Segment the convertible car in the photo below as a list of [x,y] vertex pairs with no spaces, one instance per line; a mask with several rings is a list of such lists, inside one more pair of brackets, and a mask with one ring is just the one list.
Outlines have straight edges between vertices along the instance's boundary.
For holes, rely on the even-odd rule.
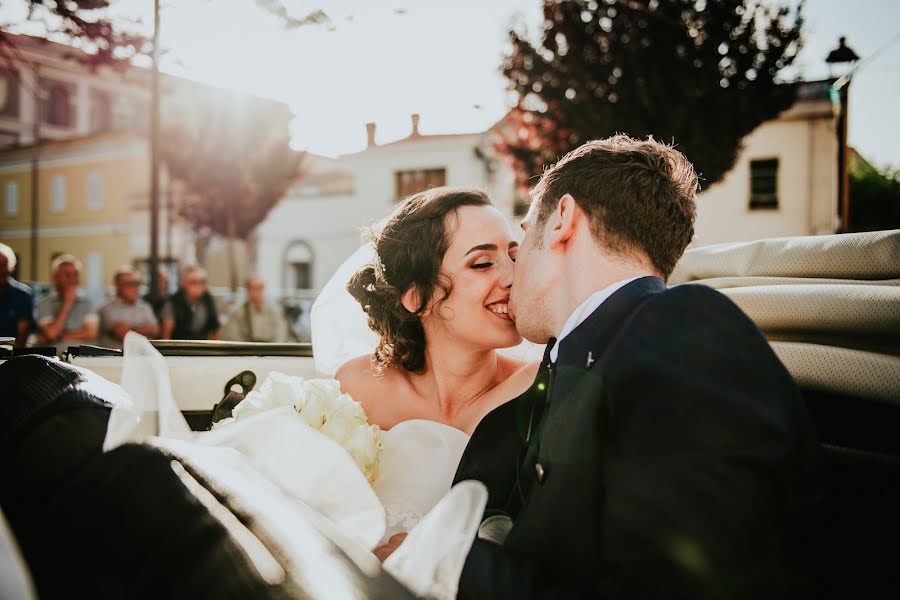
[[[259,507],[244,506],[191,468],[158,450],[134,444],[102,452],[110,401],[80,387],[78,367],[120,383],[123,357],[118,351],[83,345],[72,348],[62,360],[6,354],[0,373],[2,388],[0,435],[6,470],[0,500],[7,526],[0,527],[3,597],[238,597],[283,598],[414,597],[372,558],[343,546],[326,524],[310,519],[303,534],[305,543],[288,549],[279,532],[259,519]],[[894,547],[900,535],[900,236],[900,230],[841,235],[773,239],[689,249],[670,278],[669,285],[706,284],[727,295],[756,322],[801,389],[819,434],[821,499],[802,522],[791,524],[791,558],[812,596],[823,598],[871,597],[897,593]],[[273,370],[309,377],[316,375],[312,345],[161,341],[153,343],[165,358],[174,395],[191,428],[202,431]],[[174,510],[166,500],[174,496],[189,499]]]

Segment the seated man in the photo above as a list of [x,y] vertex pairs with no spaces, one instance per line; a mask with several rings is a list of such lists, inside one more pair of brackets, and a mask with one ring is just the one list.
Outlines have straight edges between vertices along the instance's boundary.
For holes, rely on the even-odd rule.
[[215,303],[206,286],[206,273],[202,268],[195,266],[186,266],[182,272],[179,290],[171,296],[164,306],[162,312],[162,339],[193,340],[220,339],[220,325]]
[[286,327],[284,319],[278,307],[265,302],[264,294],[265,290],[263,281],[259,277],[251,276],[246,281],[247,300],[234,306],[228,314],[228,319],[224,328],[224,339],[251,342],[284,342],[286,338]]
[[100,309],[100,345],[111,348],[122,348],[122,342],[128,331],[134,331],[151,339],[159,335],[159,326],[151,306],[139,298],[140,282],[139,277],[135,270],[127,265],[118,269],[114,276],[114,283],[116,290],[116,297]]
[[74,256],[66,254],[58,257],[54,260],[51,267],[54,292],[40,299],[37,303],[37,323],[39,328],[38,345],[55,345],[59,353],[65,350],[69,344],[75,345],[94,342],[97,336],[99,319],[89,300],[78,293],[80,279],[81,263]]
[[14,347],[24,347],[32,321],[34,304],[32,291],[29,287],[17,281],[12,277],[16,264],[16,255],[9,246],[0,243],[0,336],[15,338]]
[[144,302],[151,306],[158,323],[162,323],[162,310],[169,296],[169,277],[167,269],[161,266],[158,270],[158,276],[157,283],[158,287],[156,295],[150,289],[143,297]]

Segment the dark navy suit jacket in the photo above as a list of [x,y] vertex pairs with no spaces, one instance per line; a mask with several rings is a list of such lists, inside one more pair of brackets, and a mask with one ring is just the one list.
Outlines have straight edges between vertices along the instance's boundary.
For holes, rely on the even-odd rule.
[[456,480],[479,479],[489,487],[488,514],[507,513],[515,522],[503,546],[477,539],[468,557],[460,582],[459,598],[758,598],[795,593],[784,555],[785,532],[794,514],[810,502],[816,442],[812,425],[795,384],[756,326],[728,298],[706,286],[684,285],[668,289],[658,277],[643,277],[621,288],[561,342],[556,365],[543,364],[531,390],[487,415],[476,429],[459,466]]

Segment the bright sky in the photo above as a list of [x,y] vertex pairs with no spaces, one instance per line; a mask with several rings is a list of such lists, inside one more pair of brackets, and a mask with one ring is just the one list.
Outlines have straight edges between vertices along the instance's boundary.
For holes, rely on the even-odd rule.
[[[331,16],[335,29],[315,25],[286,31],[278,19],[260,9],[254,0],[163,0],[161,33],[163,46],[170,49],[163,61],[164,70],[225,87],[286,101],[297,116],[292,128],[295,146],[328,155],[352,152],[365,146],[365,122],[376,121],[378,142],[392,141],[409,134],[411,112],[420,112],[422,133],[449,133],[484,130],[502,116],[511,103],[498,67],[507,44],[507,31],[512,23],[525,23],[533,33],[541,17],[539,0],[285,0],[295,16],[321,7]],[[875,164],[900,166],[900,120],[895,115],[900,96],[900,3],[895,0],[806,0],[806,44],[799,61],[799,72],[810,80],[828,75],[824,59],[842,34],[847,36],[849,45],[864,59],[893,40],[894,44],[860,69],[852,82],[850,102],[850,143]],[[118,0],[119,11],[151,21],[152,0]]]

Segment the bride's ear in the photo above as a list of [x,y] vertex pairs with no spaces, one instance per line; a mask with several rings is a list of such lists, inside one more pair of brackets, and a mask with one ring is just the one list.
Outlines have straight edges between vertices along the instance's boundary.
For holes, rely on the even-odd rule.
[[408,312],[415,314],[419,308],[420,296],[417,286],[414,285],[404,292],[401,298],[401,303]]

